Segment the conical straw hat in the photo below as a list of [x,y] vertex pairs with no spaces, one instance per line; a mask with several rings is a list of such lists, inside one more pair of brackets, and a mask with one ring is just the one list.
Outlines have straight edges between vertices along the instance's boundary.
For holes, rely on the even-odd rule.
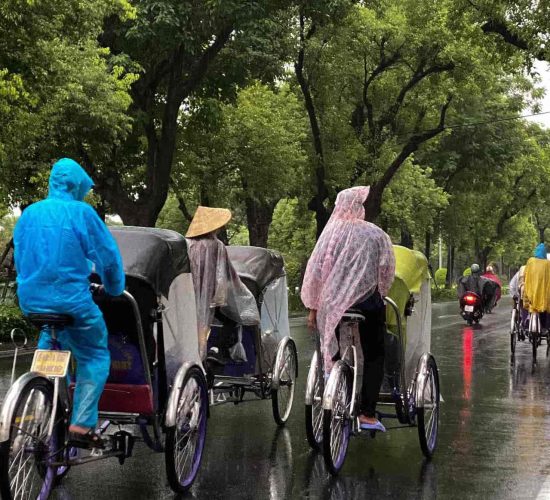
[[215,208],[200,206],[198,206],[185,237],[195,237],[207,234],[223,227],[231,220],[232,215],[230,210],[222,208]]

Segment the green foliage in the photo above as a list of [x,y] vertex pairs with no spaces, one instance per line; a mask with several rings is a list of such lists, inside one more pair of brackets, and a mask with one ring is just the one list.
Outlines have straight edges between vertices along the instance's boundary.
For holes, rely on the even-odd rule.
[[447,274],[447,268],[439,268],[435,273],[435,280],[437,287],[441,287],[445,286]]
[[288,285],[291,290],[301,286],[301,279],[310,254],[315,244],[315,223],[312,214],[303,205],[303,201],[298,199],[283,199],[278,204],[275,210],[271,227],[268,246],[282,253],[285,259],[285,266],[287,273]]
[[12,329],[16,328],[20,329],[28,336],[29,340],[36,339],[39,333],[36,328],[31,325],[24,317],[19,307],[13,304],[0,304],[0,343],[6,343],[11,342],[10,336]]
[[432,302],[448,302],[457,300],[457,293],[456,288],[449,288],[451,289],[443,288],[432,288],[432,292],[431,294],[432,298]]

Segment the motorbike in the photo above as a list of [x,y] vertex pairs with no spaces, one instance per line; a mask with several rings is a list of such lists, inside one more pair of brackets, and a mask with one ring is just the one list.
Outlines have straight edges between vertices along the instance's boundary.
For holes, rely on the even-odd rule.
[[474,323],[478,324],[483,317],[484,311],[482,299],[479,295],[473,292],[469,291],[462,295],[459,300],[461,312],[461,315],[466,322],[470,325]]

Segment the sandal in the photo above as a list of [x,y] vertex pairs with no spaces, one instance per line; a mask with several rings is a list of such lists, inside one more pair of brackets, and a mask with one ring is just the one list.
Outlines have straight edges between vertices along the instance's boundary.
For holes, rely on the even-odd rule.
[[83,434],[73,432],[69,432],[69,446],[73,446],[78,448],[89,449],[97,448],[100,449],[104,449],[105,447],[104,441],[101,438],[95,431],[94,429],[90,429],[87,433]]
[[363,430],[377,431],[382,432],[386,432],[386,428],[385,427],[381,422],[377,420],[376,423],[372,424],[365,422],[360,422],[360,428]]

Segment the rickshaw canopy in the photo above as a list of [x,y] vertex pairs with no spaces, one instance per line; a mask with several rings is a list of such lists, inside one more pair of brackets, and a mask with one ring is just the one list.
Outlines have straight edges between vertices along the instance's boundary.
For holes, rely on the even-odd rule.
[[242,281],[254,295],[258,299],[266,287],[278,278],[286,275],[284,267],[284,261],[281,255],[277,252],[263,248],[251,246],[228,246],[227,249],[230,260]]
[[163,295],[167,297],[171,285],[175,278],[181,274],[190,272],[190,268],[185,238],[177,232],[164,229],[124,226],[111,226],[110,230],[117,243],[122,256],[125,274],[145,281],[153,288],[157,295]]
[[283,257],[277,252],[263,248],[250,246],[229,246],[227,249],[230,260],[242,281],[254,295],[257,301],[261,303],[260,315],[261,321],[261,353],[263,366],[273,367],[278,346],[285,337],[290,335],[290,329],[288,315],[288,300],[286,274]]
[[117,243],[122,256],[124,269],[127,277],[132,277],[147,283],[159,298],[163,308],[162,319],[166,360],[167,377],[170,382],[183,362],[201,363],[198,346],[196,305],[193,285],[185,238],[175,231],[152,228],[122,226],[109,228]]
[[[424,352],[430,352],[431,338],[431,288],[427,258],[422,253],[394,244],[394,251],[396,259],[395,279],[388,296],[395,302],[400,312],[402,328],[402,343],[404,348],[406,387],[413,379],[418,361]],[[397,335],[397,319],[392,308],[387,306],[387,327],[390,334]],[[405,317],[405,309],[411,295],[414,299],[414,308],[410,316]]]

